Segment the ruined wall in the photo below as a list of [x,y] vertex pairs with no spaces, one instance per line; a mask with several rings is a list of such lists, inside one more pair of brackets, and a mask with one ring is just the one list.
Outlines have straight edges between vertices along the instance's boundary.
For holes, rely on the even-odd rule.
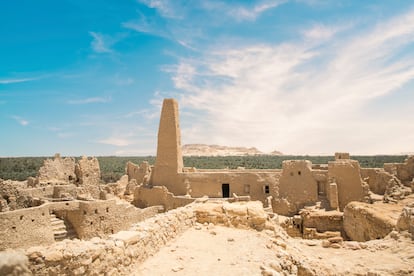
[[34,275],[126,275],[131,274],[135,264],[141,263],[150,256],[154,254],[169,241],[173,239],[194,225],[195,218],[191,205],[173,210],[167,213],[159,214],[154,217],[142,222],[136,224],[127,231],[121,231],[113,235],[107,240],[96,237],[89,241],[81,240],[65,240],[46,247],[35,247],[27,249],[25,252],[29,260],[29,268]]
[[149,164],[145,161],[140,164],[141,165],[137,165],[129,161],[130,162],[127,162],[125,170],[129,181],[133,179],[135,179],[138,185],[139,184],[148,184],[149,179],[151,171]]
[[350,159],[350,154],[347,152],[336,152],[335,155],[335,160]]
[[150,206],[163,206],[164,210],[167,211],[181,207],[186,205],[194,201],[196,199],[192,198],[183,196],[175,196],[171,193],[168,190],[165,186],[160,186],[146,187],[141,185],[135,189],[134,194],[134,199],[132,204],[139,208],[146,208]]
[[259,200],[264,202],[268,196],[276,197],[278,193],[278,188],[280,173],[278,170],[269,171],[249,170],[240,170],[238,171],[219,171],[186,173],[180,174],[181,178],[181,185],[185,186],[190,196],[195,198],[205,196],[213,198],[222,198],[226,189],[222,184],[228,184],[228,197],[232,197],[233,193],[239,196],[250,196],[252,200]]
[[405,163],[385,163],[384,166],[384,170],[391,174],[396,176],[402,183],[407,185],[408,184],[413,180],[414,176],[414,156],[410,156],[403,162]]
[[89,158],[85,156],[83,156],[81,160],[79,160],[74,169],[74,171],[76,175],[76,180],[79,185],[99,185],[101,176],[99,162],[97,158],[93,157],[94,158]]
[[50,196],[52,192],[52,188],[48,187],[28,188],[25,182],[16,181],[8,180],[0,180],[0,212],[11,211],[19,209],[33,207],[41,205],[43,202],[43,200],[38,199],[46,196]]
[[339,208],[342,211],[349,202],[354,201],[363,201],[368,194],[368,188],[361,178],[360,171],[360,167],[358,161],[352,160],[340,160],[336,161],[332,161],[328,162],[328,176],[331,180],[337,184]]
[[138,222],[154,215],[158,212],[158,208],[139,209],[129,204],[123,203],[118,203],[114,200],[108,200],[104,201],[98,200],[89,202],[79,201],[79,209],[73,210],[55,211],[56,215],[61,218],[66,219],[72,224],[77,234],[80,239],[88,239],[96,236],[100,236],[102,237],[119,231],[124,229],[128,229],[132,223]]
[[360,170],[362,179],[368,183],[369,187],[372,192],[380,195],[384,195],[389,181],[391,180],[392,176],[391,174],[387,172],[382,169],[374,168],[361,168]]
[[264,229],[267,221],[267,215],[263,208],[263,204],[259,201],[253,201],[232,203],[226,202],[211,202],[211,201],[194,205],[194,212],[198,223],[210,223],[246,229],[252,228],[260,231]]
[[183,161],[181,149],[181,136],[179,122],[178,102],[173,99],[165,99],[162,108],[158,134],[157,155],[150,182],[155,186],[166,186],[168,190],[177,195],[186,195],[186,190],[183,185],[179,185],[178,174],[183,171]]
[[67,157],[62,159],[60,154],[56,154],[53,160],[49,159],[44,160],[43,166],[39,169],[38,176],[38,181],[40,185],[59,184],[64,184],[69,182],[73,182],[76,178],[75,173],[75,159]]
[[26,209],[21,209],[8,212],[0,213],[0,250],[4,250],[8,248],[25,248],[37,245],[47,245],[54,242],[54,236],[52,230],[49,213],[49,208],[45,205],[37,207],[34,207]]
[[343,213],[336,211],[329,211],[327,212],[318,210],[314,211],[308,210],[303,210],[300,214],[302,218],[302,225],[303,229],[310,228],[315,229],[319,233],[330,231],[334,231],[339,232],[344,236],[343,221]]
[[344,208],[344,221],[343,226],[346,233],[349,238],[356,241],[365,241],[383,238],[391,232],[396,226],[398,216],[401,211],[401,207],[394,205],[381,203],[369,204],[361,202],[351,202]]
[[413,201],[402,209],[402,211],[399,217],[398,218],[396,227],[398,231],[407,231],[412,234],[411,235],[413,242],[414,240],[414,201]]
[[302,160],[290,160],[282,162],[282,172],[279,185],[279,197],[274,199],[273,209],[275,213],[283,215],[293,215],[306,205],[315,204],[318,199],[318,184],[313,175],[312,170],[312,164],[310,161]]

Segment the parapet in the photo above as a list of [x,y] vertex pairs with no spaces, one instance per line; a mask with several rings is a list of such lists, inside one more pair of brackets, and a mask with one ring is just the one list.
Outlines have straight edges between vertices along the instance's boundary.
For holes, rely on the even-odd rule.
[[348,159],[350,159],[350,154],[347,152],[336,152],[335,155],[335,160]]

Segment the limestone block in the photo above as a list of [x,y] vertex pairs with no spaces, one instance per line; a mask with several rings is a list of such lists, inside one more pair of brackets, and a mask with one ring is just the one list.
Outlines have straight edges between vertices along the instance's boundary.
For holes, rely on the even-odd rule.
[[397,221],[397,230],[401,231],[405,231],[410,229],[410,224],[411,220],[414,215],[414,207],[408,207],[408,206],[403,208],[402,212],[399,217]]
[[344,208],[344,229],[348,237],[356,241],[366,241],[374,239],[383,238],[391,232],[396,225],[397,221],[392,215],[386,212],[386,208],[380,204],[370,204],[359,202],[351,202]]
[[110,234],[110,238],[114,240],[119,240],[123,241],[126,245],[136,244],[142,237],[140,233],[135,231],[121,231],[115,234],[111,235]]

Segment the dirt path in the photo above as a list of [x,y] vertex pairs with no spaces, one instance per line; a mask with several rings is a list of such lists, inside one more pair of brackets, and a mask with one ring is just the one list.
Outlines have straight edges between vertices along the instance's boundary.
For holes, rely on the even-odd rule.
[[[245,230],[210,225],[193,228],[188,230],[175,240],[165,246],[157,253],[135,268],[133,275],[175,275],[179,276],[190,275],[262,275],[262,266],[269,267],[272,262],[280,264],[284,272],[291,263],[287,259],[305,263],[323,275],[366,275],[370,273],[374,275],[414,275],[414,242],[401,236],[396,240],[389,237],[383,240],[376,240],[365,243],[365,249],[354,250],[347,248],[322,248],[320,240],[307,240],[288,238],[278,239],[283,245],[277,242],[264,232]],[[295,274],[299,271],[288,269],[291,273]]]
[[268,260],[275,258],[275,251],[267,247],[270,238],[263,233],[252,230],[243,230],[218,226],[208,227],[203,226],[201,230],[190,229],[174,241],[163,248],[154,256],[150,258],[138,267],[135,275],[175,275],[179,276],[186,275],[261,275],[261,271],[260,266]]

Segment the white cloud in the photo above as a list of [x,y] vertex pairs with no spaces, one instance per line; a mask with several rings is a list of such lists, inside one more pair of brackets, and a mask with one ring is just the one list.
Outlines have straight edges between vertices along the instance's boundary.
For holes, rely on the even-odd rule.
[[66,103],[71,104],[83,104],[100,103],[106,103],[111,101],[111,98],[109,97],[93,97],[89,98],[74,100],[70,100]]
[[[405,14],[373,27],[367,31],[354,30],[354,36],[340,37],[336,35],[337,30],[342,30],[345,26],[330,26],[317,25],[302,32],[302,40],[274,45],[253,45],[236,49],[211,51],[202,58],[194,59],[182,59],[175,68],[168,68],[174,72],[172,78],[176,87],[181,93],[179,102],[186,109],[204,113],[197,118],[191,118],[191,124],[185,122],[183,116],[183,140],[187,142],[199,142],[229,145],[256,146],[266,151],[277,149],[287,153],[331,153],[336,150],[346,150],[356,153],[376,153],[380,144],[384,145],[383,152],[388,153],[406,151],[413,146],[401,137],[389,137],[391,123],[394,131],[402,134],[407,128],[403,125],[412,124],[414,115],[386,118],[382,121],[376,118],[379,113],[369,116],[364,113],[364,108],[385,95],[394,93],[414,79],[414,55],[410,52],[405,52],[403,58],[397,56],[408,46],[413,46],[414,34],[414,11]],[[401,142],[399,146],[391,145],[397,141]],[[394,124],[395,120],[400,120],[400,124]],[[184,137],[191,134],[191,140]],[[371,141],[376,140],[376,147]]]
[[9,84],[18,83],[27,82],[37,80],[40,78],[15,78],[13,79],[0,79],[0,84]]
[[241,21],[244,20],[254,20],[258,17],[264,12],[270,9],[275,8],[280,5],[288,1],[286,0],[271,0],[269,1],[262,1],[258,3],[257,3],[251,7],[240,6],[232,9],[231,8],[228,10],[228,14],[232,16],[236,19]]
[[157,9],[159,13],[163,16],[167,18],[171,18],[175,19],[180,18],[182,17],[178,14],[179,10],[177,10],[174,6],[174,2],[176,2],[177,1],[163,0],[140,0],[140,2],[146,5],[151,8]]
[[102,144],[106,144],[120,147],[123,146],[128,146],[134,143],[130,139],[123,137],[117,137],[113,136],[105,139],[99,140],[97,142]]
[[27,126],[29,123],[30,122],[25,119],[19,116],[12,116],[10,117],[19,123],[19,124],[23,126]]
[[102,34],[94,32],[89,32],[89,33],[93,38],[92,43],[91,41],[91,46],[94,51],[98,53],[109,53],[113,51],[110,48],[112,44],[112,42],[107,41]]

